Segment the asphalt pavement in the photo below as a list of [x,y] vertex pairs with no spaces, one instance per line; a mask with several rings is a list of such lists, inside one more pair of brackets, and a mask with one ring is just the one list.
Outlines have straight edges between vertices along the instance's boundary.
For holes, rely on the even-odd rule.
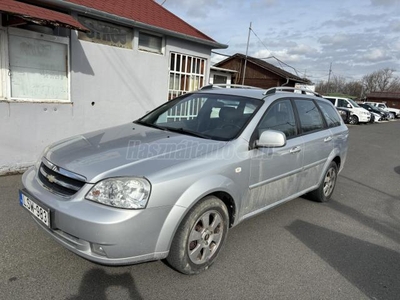
[[345,168],[339,177],[331,202],[322,204],[299,198],[246,221],[229,231],[227,242],[218,259],[210,269],[198,276],[187,276],[176,272],[160,261],[122,267],[106,267],[85,260],[63,248],[37,226],[26,210],[19,206],[17,189],[21,188],[20,175],[0,177],[0,299],[211,299],[400,299],[400,120],[378,124],[350,126],[349,151]]

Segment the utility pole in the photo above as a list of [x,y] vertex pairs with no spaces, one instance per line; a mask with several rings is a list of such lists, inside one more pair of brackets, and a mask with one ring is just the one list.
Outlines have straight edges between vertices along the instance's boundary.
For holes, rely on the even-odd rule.
[[327,89],[327,94],[329,93],[330,89],[330,84],[329,86],[330,82],[330,78],[332,70],[332,63],[331,61],[330,66],[328,78]]
[[246,52],[244,67],[242,82],[242,85],[244,85],[244,84],[246,73],[247,62],[248,52],[250,37],[251,32],[252,28],[251,29],[252,25],[252,22],[250,22],[250,25],[249,30],[247,43]]

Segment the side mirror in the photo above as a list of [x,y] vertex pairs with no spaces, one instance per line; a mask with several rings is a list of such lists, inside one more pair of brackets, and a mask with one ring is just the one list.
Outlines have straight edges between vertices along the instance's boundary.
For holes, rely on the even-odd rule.
[[347,108],[351,108],[353,107],[349,104],[347,104]]
[[286,145],[286,136],[283,132],[279,131],[271,130],[266,130],[261,133],[259,140],[256,141],[256,148],[269,148],[282,147]]

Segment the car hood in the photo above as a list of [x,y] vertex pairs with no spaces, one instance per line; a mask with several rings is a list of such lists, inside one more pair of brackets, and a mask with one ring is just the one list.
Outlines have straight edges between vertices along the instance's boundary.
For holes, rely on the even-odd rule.
[[119,176],[148,176],[155,172],[216,150],[224,146],[227,142],[210,140],[148,127],[132,123],[84,134],[60,141],[50,146],[44,157],[52,163],[71,172],[84,176],[88,182],[95,182],[105,178]]
[[368,113],[370,112],[366,109],[361,107],[354,107],[353,109],[358,112]]

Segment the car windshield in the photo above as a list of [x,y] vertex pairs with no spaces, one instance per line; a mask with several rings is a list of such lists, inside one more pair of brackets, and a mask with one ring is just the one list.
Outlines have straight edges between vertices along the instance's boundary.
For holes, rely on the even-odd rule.
[[157,128],[161,130],[166,130],[199,137],[218,140],[230,140],[236,138],[263,102],[262,100],[250,98],[228,95],[197,93],[184,95],[168,102],[136,121],[138,123],[143,125]]
[[355,107],[360,107],[355,101],[351,99],[346,99]]

